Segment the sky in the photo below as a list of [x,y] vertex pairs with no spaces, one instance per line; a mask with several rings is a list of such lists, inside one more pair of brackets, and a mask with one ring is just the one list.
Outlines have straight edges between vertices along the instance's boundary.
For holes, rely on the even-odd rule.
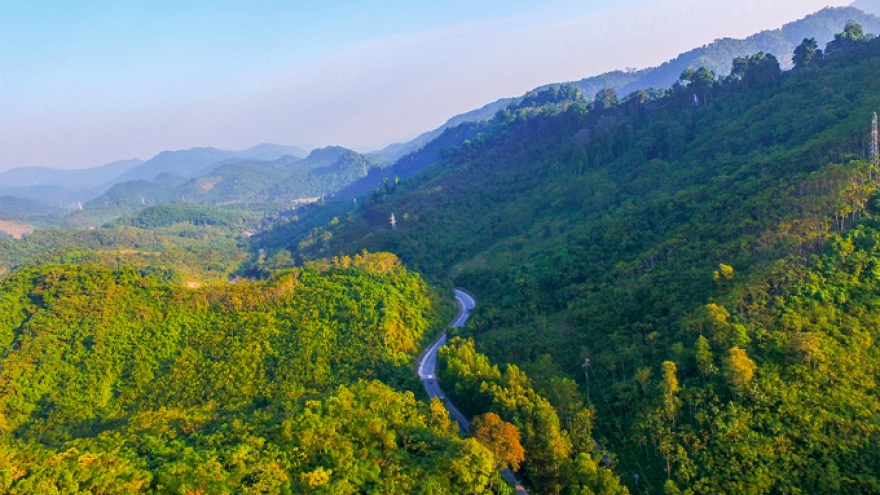
[[829,5],[844,6],[852,0],[541,0],[380,0],[342,1],[218,0],[88,1],[0,0],[0,171],[19,166],[90,167],[122,159],[149,158],[162,151],[205,146],[240,150],[265,142],[303,146],[339,145],[369,152],[440,126],[449,118],[504,97],[518,96],[542,84],[577,80],[611,70],[656,66],[680,53],[723,37],[743,37],[793,21]]

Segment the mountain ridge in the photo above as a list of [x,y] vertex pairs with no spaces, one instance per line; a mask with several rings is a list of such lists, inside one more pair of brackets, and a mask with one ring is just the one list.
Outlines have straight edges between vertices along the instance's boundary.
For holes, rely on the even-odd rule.
[[[177,200],[213,204],[236,202],[293,201],[306,201],[336,193],[340,187],[344,187],[381,165],[373,161],[368,157],[339,146],[314,149],[304,158],[300,159],[289,155],[273,160],[248,160],[232,159],[210,165],[194,177],[187,177],[169,172],[161,172],[154,180],[134,179],[117,183],[100,196],[89,202],[86,208],[101,208],[109,206],[126,206],[136,208]],[[212,156],[217,156],[211,151],[207,151]]]
[[[480,302],[469,325],[456,336],[469,339],[438,374],[454,377],[455,399],[467,398],[472,413],[504,413],[520,394],[496,396],[500,384],[532,384],[555,399],[560,410],[570,410],[572,399],[585,402],[578,409],[595,419],[593,436],[614,454],[616,474],[636,493],[742,493],[745,485],[751,493],[873,493],[880,470],[880,396],[877,389],[877,305],[880,300],[880,186],[875,165],[865,159],[873,114],[880,106],[880,40],[861,37],[856,26],[848,26],[823,58],[804,58],[795,69],[783,73],[777,58],[758,53],[738,62],[738,70],[722,80],[687,81],[656,97],[641,95],[621,101],[543,94],[496,117],[479,137],[446,152],[444,158],[403,183],[365,201],[359,213],[291,239],[286,247],[300,261],[331,259],[364,250],[389,250],[437,284],[468,288]],[[529,467],[549,457],[528,449],[526,474],[533,487],[568,486],[563,474]],[[521,411],[508,411],[505,421],[523,421]]]
[[114,186],[123,182],[139,180],[152,181],[158,177],[169,174],[191,179],[221,165],[245,160],[266,161],[276,160],[284,156],[304,157],[309,154],[298,147],[264,143],[241,151],[229,151],[208,147],[171,151],[166,150],[145,161],[137,159],[116,161],[102,166],[80,169],[58,169],[46,167],[29,167],[13,168],[0,174],[0,194],[38,201],[46,205],[57,207],[80,202],[85,203],[101,196]]
[[[821,48],[830,41],[849,19],[858,22],[869,32],[880,34],[880,0],[859,0],[849,7],[828,7],[798,20],[790,22],[777,29],[766,30],[744,38],[722,38],[703,46],[687,51],[660,65],[639,70],[630,71],[616,70],[574,81],[546,84],[529,91],[526,95],[555,87],[572,85],[582,90],[587,97],[591,97],[604,88],[612,88],[622,97],[636,90],[663,89],[673,86],[684,69],[695,69],[705,66],[720,76],[726,76],[730,71],[730,64],[734,58],[759,52],[779,54],[783,68],[790,68],[792,64],[790,54],[804,38],[816,36]],[[398,159],[419,149],[441,135],[444,130],[468,122],[478,122],[491,119],[499,111],[523,99],[525,96],[502,98],[477,109],[453,117],[440,127],[422,134],[410,142],[394,144],[373,153],[385,157]],[[871,12],[857,8],[856,4],[862,5]]]

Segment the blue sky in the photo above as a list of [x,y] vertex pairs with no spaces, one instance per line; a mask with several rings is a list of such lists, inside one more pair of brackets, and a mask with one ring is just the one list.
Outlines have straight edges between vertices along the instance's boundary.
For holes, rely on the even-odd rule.
[[617,68],[657,65],[683,51],[724,36],[743,36],[796,19],[827,5],[845,5],[827,0],[700,0],[558,1],[487,0],[318,2],[274,1],[88,1],[64,2],[0,0],[0,170],[18,166],[84,167],[132,157],[148,158],[162,150],[205,146],[238,149],[264,142],[304,145],[340,144],[364,151],[432,129],[450,117],[502,97],[518,95],[540,84],[581,78]]

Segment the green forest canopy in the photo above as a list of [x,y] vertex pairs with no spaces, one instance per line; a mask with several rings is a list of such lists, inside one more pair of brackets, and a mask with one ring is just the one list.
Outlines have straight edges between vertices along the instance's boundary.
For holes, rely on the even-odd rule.
[[[357,216],[315,233],[290,249],[304,259],[367,249],[395,251],[408,265],[436,280],[450,279],[474,292],[480,304],[464,336],[474,338],[476,351],[528,373],[539,396],[550,397],[559,379],[575,379],[584,410],[595,411],[594,438],[617,459],[614,470],[634,493],[880,493],[880,410],[877,391],[877,326],[874,316],[880,290],[873,274],[877,261],[877,170],[866,160],[872,113],[880,108],[880,43],[850,24],[823,53],[812,53],[790,72],[781,71],[776,57],[763,53],[733,61],[734,73],[719,81],[708,70],[683,73],[681,82],[660,97],[641,91],[621,99],[602,91],[593,102],[567,90],[498,115],[486,133],[448,153],[445,159],[395,189],[374,196]],[[491,410],[509,421],[525,420],[491,399],[470,410],[475,415]],[[528,445],[524,471],[534,482],[550,473],[530,471]],[[397,231],[387,224],[391,212],[399,219]],[[537,493],[558,493],[536,482]]]
[[191,290],[167,284],[128,268],[112,270],[91,265],[48,265],[23,270],[7,278],[0,291],[0,488],[5,493],[169,493],[192,494],[253,493],[427,493],[509,493],[495,471],[492,454],[473,439],[460,439],[439,401],[426,406],[408,390],[416,386],[411,370],[415,353],[448,314],[437,312],[422,278],[405,270],[392,254],[366,254],[277,273],[269,280]]

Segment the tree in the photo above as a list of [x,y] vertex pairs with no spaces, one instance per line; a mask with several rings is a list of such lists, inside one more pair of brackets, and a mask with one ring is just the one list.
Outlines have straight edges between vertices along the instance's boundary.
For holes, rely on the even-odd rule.
[[708,376],[717,371],[717,369],[714,363],[713,355],[709,341],[702,335],[700,335],[696,344],[695,356],[701,375]]
[[749,67],[750,59],[749,57],[736,57],[732,63],[732,67],[731,72],[729,77],[736,80],[743,80]]
[[677,376],[677,368],[674,362],[670,361],[666,361],[662,364],[663,372],[663,377],[660,386],[663,412],[670,423],[674,424],[677,411],[681,401],[678,397],[678,392],[680,391],[680,387]]
[[702,97],[702,101],[704,105],[708,102],[709,93],[715,82],[715,74],[710,70],[704,66],[696,70],[689,68],[683,71],[679,78],[686,86],[690,93],[695,96],[695,101],[699,102],[698,98]]
[[748,356],[747,352],[743,349],[735,347],[729,350],[723,364],[723,369],[725,378],[735,393],[742,394],[753,380],[757,366]]
[[495,459],[495,469],[499,469],[509,467],[514,470],[518,470],[520,465],[525,460],[525,452],[520,442],[520,433],[515,425],[505,422],[496,413],[489,413],[474,418],[471,425],[476,439],[491,451]]
[[679,81],[681,81],[685,86],[689,85],[694,78],[695,78],[696,72],[693,68],[688,68],[683,71],[679,77]]
[[715,271],[712,278],[716,281],[720,281],[722,280],[729,281],[734,279],[735,273],[733,267],[723,264],[719,264],[719,270]]
[[816,62],[821,60],[823,56],[822,50],[818,49],[818,41],[814,38],[807,38],[794,50],[793,61],[796,69],[801,69],[815,64]]
[[853,20],[849,20],[845,25],[845,28],[843,32],[835,36],[835,40],[846,39],[854,41],[860,41],[865,39],[865,34],[862,26]]
[[601,90],[596,94],[595,99],[595,103],[597,107],[601,109],[605,109],[610,108],[617,105],[619,102],[616,92],[613,88],[606,88]]
[[731,73],[728,80],[736,81],[738,80],[743,82],[747,88],[753,88],[770,85],[774,85],[780,81],[782,76],[782,71],[778,59],[773,55],[760,52],[750,57],[738,57],[733,61]]
[[[431,414],[430,425],[437,434],[447,434],[454,430],[448,413],[442,401],[436,397],[432,397],[429,407]],[[457,433],[457,428],[454,429]]]
[[835,35],[835,39],[828,44],[826,50],[826,54],[830,56],[835,56],[842,53],[845,53],[853,49],[857,43],[865,41],[869,39],[865,34],[862,26],[851,19],[845,26],[844,31]]

